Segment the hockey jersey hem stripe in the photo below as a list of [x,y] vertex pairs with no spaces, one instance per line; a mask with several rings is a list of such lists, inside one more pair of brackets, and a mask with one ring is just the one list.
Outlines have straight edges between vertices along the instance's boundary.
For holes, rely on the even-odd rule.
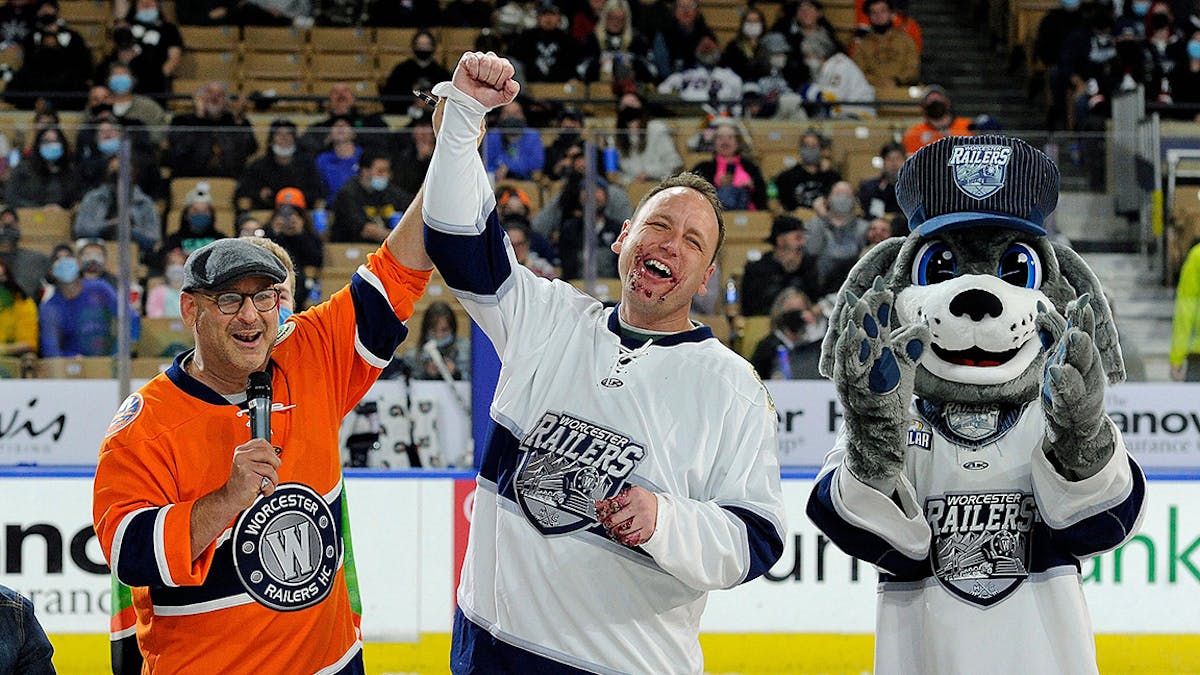
[[356,640],[350,648],[339,660],[327,667],[315,672],[314,675],[336,675],[345,672],[345,667],[353,661],[357,655],[361,652],[363,644],[361,640]]
[[173,606],[154,604],[153,608],[156,616],[186,616],[206,613],[229,608],[253,603],[254,601],[246,592],[240,594],[194,604]]
[[620,671],[615,670],[571,656],[561,652],[541,646],[513,635],[502,630],[492,623],[485,620],[460,603],[458,608],[470,625],[466,627],[467,631],[473,629],[487,633],[496,639],[512,647],[572,668],[581,669],[601,675],[622,675]]

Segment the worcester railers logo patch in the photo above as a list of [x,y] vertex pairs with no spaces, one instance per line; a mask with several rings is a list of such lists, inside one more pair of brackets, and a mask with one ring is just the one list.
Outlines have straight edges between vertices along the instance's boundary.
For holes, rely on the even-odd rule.
[[308,486],[294,483],[283,483],[268,497],[261,497],[242,513],[233,530],[233,558],[239,579],[251,597],[260,604],[279,611],[293,611],[316,605],[330,593],[338,569],[342,552],[332,512],[323,499]]
[[960,191],[977,200],[985,199],[1004,187],[1006,178],[1006,169],[1012,154],[1012,148],[998,145],[961,145],[953,148],[953,152],[946,165],[952,168],[954,181]]
[[517,500],[530,523],[544,535],[563,534],[591,526],[596,520],[595,501],[613,497],[622,489],[626,479],[646,454],[644,446],[617,432],[564,413],[546,412],[532,431],[525,436],[518,450],[522,452],[514,484]]
[[1030,556],[1030,532],[1038,517],[1036,504],[1033,496],[1022,491],[949,494],[927,498],[925,508],[926,517],[932,531],[931,561],[935,576],[944,588],[961,599],[982,607],[992,606],[1012,594],[1028,576]]

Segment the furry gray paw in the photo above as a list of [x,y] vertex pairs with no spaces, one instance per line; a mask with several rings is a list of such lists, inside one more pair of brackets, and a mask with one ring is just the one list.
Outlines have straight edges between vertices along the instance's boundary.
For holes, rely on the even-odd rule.
[[861,299],[848,293],[839,319],[844,325],[836,347],[833,378],[843,405],[850,442],[848,452],[851,468],[859,478],[872,479],[893,476],[900,471],[904,460],[903,433],[909,421],[908,413],[918,361],[926,349],[930,338],[929,328],[923,324],[910,325],[894,332],[892,327],[893,293],[885,288],[881,278],[876,278],[874,285]]
[[1039,327],[1052,336],[1046,360],[1042,391],[1043,406],[1047,424],[1047,448],[1062,466],[1074,470],[1086,469],[1107,458],[1111,452],[1111,432],[1105,422],[1104,397],[1106,378],[1100,353],[1093,338],[1095,320],[1086,294],[1068,305],[1066,319],[1055,317],[1044,311],[1038,317]]

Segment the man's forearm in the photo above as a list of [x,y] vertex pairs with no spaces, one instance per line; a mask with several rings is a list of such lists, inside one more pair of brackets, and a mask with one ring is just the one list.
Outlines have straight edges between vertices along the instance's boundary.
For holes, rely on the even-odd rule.
[[402,265],[410,269],[419,270],[428,270],[433,268],[433,263],[428,256],[425,249],[422,216],[422,210],[424,194],[424,186],[422,186],[397,225],[387,236],[384,245],[395,259]]

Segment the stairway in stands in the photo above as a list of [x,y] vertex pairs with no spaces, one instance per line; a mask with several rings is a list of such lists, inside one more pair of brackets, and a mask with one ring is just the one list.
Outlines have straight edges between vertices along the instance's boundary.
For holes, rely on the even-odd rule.
[[[1137,252],[1136,225],[1113,213],[1111,194],[1090,192],[1083,167],[1072,164],[1070,139],[1059,137],[1057,158],[1062,172],[1062,192],[1056,216],[1057,233],[1070,242],[1096,272],[1114,304],[1123,346],[1138,356],[1145,366],[1146,379],[1159,382],[1168,380],[1168,354],[1175,289],[1164,287],[1151,257]],[[997,51],[987,36],[986,17],[974,14],[971,3],[963,0],[921,0],[910,3],[910,12],[922,27],[924,47],[922,73],[924,82],[942,84],[950,94],[958,115],[972,118],[985,113],[996,118],[1005,130],[1045,149],[1046,138],[1043,106],[1028,97],[1024,69],[1011,67],[1006,50]]]
[[1008,52],[998,53],[989,40],[986,27],[986,16],[976,16],[971,7],[974,3],[957,0],[919,0],[910,3],[910,13],[921,25],[923,41],[922,78],[924,82],[940,84],[948,90],[958,115],[972,118],[986,113],[997,119],[1005,130],[1040,130],[1044,128],[1044,110],[1027,97],[1024,72],[1020,69],[1010,72]]

